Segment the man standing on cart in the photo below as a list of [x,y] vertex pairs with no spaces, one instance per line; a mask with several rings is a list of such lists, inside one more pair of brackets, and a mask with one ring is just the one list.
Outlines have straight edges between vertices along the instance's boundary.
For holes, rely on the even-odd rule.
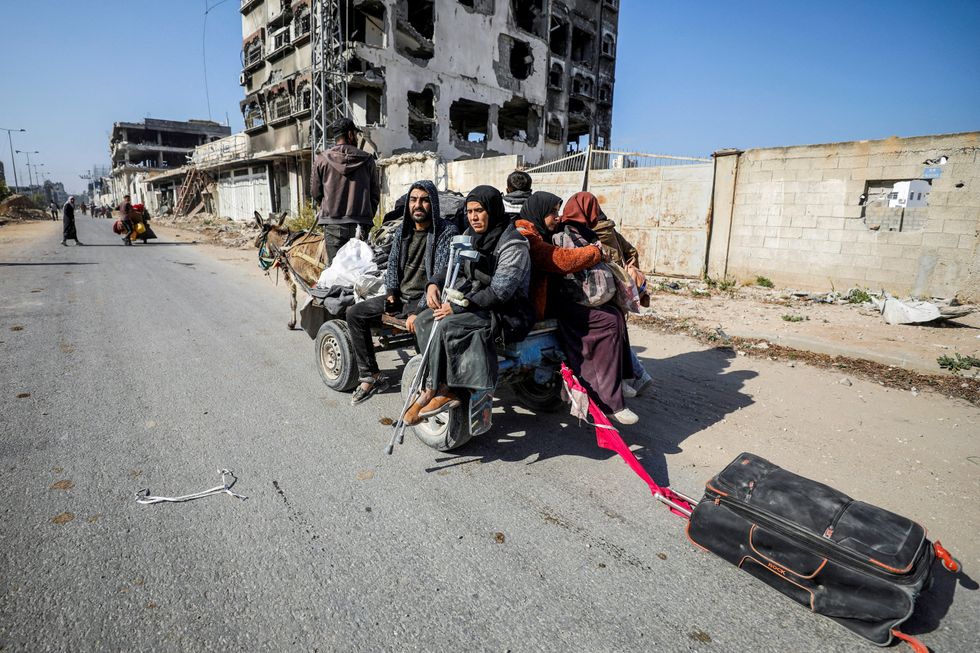
[[438,290],[427,294],[426,289],[432,278],[445,273],[449,256],[450,242],[457,233],[455,225],[443,219],[439,211],[439,197],[433,182],[425,179],[411,184],[404,210],[402,226],[393,240],[384,280],[386,291],[383,295],[360,302],[348,309],[346,317],[358,366],[360,384],[354,391],[351,402],[355,406],[389,387],[390,381],[378,368],[371,332],[372,326],[379,325],[382,314],[405,317],[408,330],[414,334],[415,316],[427,307],[434,309],[440,306]]

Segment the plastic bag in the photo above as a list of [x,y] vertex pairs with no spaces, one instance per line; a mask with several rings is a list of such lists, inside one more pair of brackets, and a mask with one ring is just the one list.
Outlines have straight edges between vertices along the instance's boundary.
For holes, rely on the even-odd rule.
[[341,247],[333,261],[322,273],[316,285],[321,288],[329,288],[335,286],[353,287],[361,276],[368,273],[377,272],[378,268],[373,259],[373,250],[366,242],[353,238]]

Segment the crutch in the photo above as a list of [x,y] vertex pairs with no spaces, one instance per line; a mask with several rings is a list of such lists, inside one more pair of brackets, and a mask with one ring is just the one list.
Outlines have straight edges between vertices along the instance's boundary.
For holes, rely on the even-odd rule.
[[[434,321],[428,340],[422,354],[422,362],[410,387],[391,438],[386,448],[386,454],[392,454],[395,442],[402,444],[404,440],[405,422],[404,418],[411,404],[415,399],[421,388],[426,371],[427,356],[440,321]],[[447,289],[454,287],[457,278],[460,265],[460,257],[475,261],[480,254],[472,249],[472,236],[455,236],[451,242],[448,278],[440,293],[440,298],[444,303]]]

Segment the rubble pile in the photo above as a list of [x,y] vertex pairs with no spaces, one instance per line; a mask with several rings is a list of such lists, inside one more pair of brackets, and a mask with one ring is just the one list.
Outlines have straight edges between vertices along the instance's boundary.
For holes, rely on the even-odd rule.
[[13,194],[0,202],[0,218],[19,221],[30,220],[47,220],[51,217],[48,212],[38,208],[35,205],[28,197],[20,194]]
[[258,226],[251,222],[241,222],[218,217],[204,213],[199,213],[192,217],[185,217],[157,219],[162,223],[185,230],[201,234],[215,244],[238,249],[247,249],[253,247],[255,239],[259,232]]

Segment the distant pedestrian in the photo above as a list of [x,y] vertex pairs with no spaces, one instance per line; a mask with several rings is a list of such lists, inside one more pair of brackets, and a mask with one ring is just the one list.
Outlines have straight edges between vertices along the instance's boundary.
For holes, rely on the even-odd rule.
[[519,170],[515,170],[508,175],[506,182],[506,193],[503,197],[505,213],[509,216],[512,221],[516,219],[525,203],[532,193],[532,179],[528,173]]
[[62,245],[67,246],[67,240],[74,240],[78,246],[84,245],[77,239],[77,235],[75,223],[75,210],[74,212],[75,199],[72,195],[65,204],[63,208],[63,238]]
[[122,201],[117,208],[121,214],[121,221],[122,225],[127,232],[123,237],[123,243],[128,246],[132,244],[130,237],[134,228],[133,215],[134,211],[130,194],[125,194]]
[[362,238],[366,238],[371,227],[380,202],[380,184],[374,156],[356,147],[356,134],[361,131],[349,118],[341,118],[331,125],[330,134],[335,140],[335,145],[317,155],[313,167],[311,179],[311,192],[314,200],[319,206],[317,224],[323,225],[325,246],[328,257],[331,262],[341,247],[356,235],[359,226],[362,231]]
[[56,204],[52,200],[49,204],[49,211],[52,221],[56,221],[58,218],[58,209]]

